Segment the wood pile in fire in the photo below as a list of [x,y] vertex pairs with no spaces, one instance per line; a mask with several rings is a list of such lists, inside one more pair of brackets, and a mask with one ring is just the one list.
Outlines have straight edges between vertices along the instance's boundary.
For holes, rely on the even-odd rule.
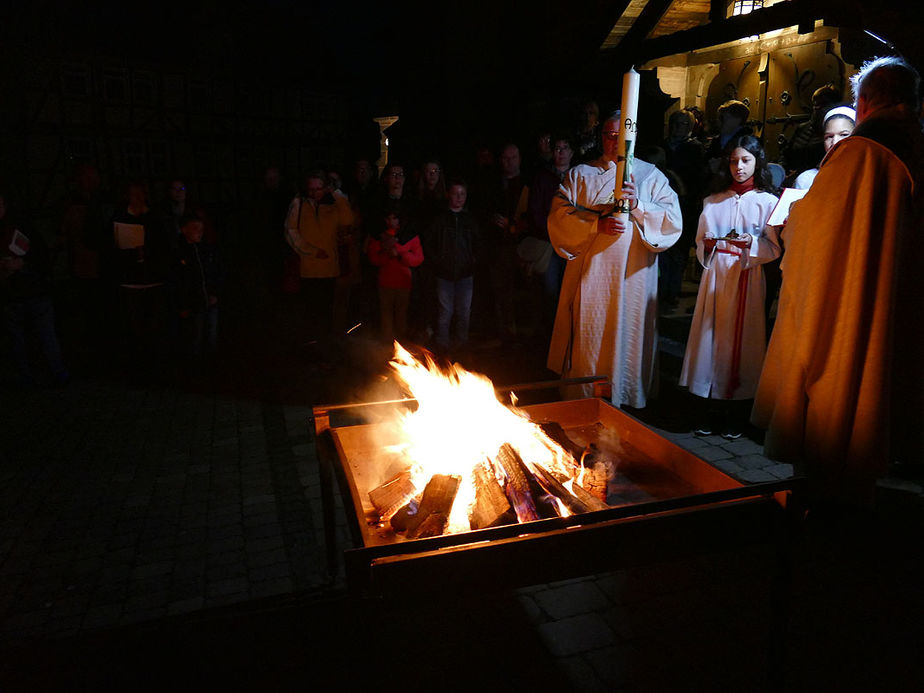
[[[524,459],[510,443],[504,443],[495,454],[474,465],[472,475],[475,492],[474,500],[468,508],[469,529],[475,530],[556,517],[590,512],[607,508],[606,498],[608,478],[612,475],[611,463],[592,446],[585,448],[571,441],[558,423],[545,423],[540,425],[544,433],[566,451],[574,461],[574,476],[567,477]],[[381,521],[389,524],[394,531],[413,539],[443,535],[447,531],[451,511],[462,482],[462,476],[450,474],[433,474],[422,491],[418,492],[411,479],[411,470],[404,470],[369,492],[369,497]]]

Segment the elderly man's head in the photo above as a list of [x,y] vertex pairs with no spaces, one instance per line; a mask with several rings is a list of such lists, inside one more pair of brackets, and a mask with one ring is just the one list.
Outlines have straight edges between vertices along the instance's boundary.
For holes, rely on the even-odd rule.
[[316,203],[320,202],[327,190],[327,183],[325,171],[316,170],[308,173],[305,179],[305,191],[307,198]]
[[859,72],[851,78],[855,100],[858,122],[864,120],[871,112],[884,108],[901,105],[909,108],[916,113],[920,110],[920,76],[916,69],[902,58],[890,56],[876,59],[863,65]]
[[621,131],[621,116],[619,110],[608,116],[604,122],[601,130],[603,157],[608,160],[613,161],[617,160],[620,135]]

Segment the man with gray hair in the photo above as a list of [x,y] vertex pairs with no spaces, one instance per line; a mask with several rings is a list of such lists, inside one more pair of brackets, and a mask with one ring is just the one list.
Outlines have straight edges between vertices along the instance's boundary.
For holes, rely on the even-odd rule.
[[924,338],[924,275],[917,266],[924,250],[922,221],[924,146],[920,123],[919,74],[902,58],[888,57],[866,64],[853,79],[858,124],[851,136],[837,143],[825,156],[811,190],[793,206],[782,236],[785,245],[778,313],[756,396],[752,422],[767,429],[765,452],[770,457],[801,465],[817,501],[866,506],[874,501],[875,482],[894,462],[920,462],[924,448],[924,370],[919,354]]

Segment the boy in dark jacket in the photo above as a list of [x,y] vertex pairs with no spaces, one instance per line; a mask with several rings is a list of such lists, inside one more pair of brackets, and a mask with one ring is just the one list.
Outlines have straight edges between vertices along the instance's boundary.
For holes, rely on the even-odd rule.
[[435,336],[436,348],[446,351],[450,346],[450,326],[455,318],[452,343],[453,348],[464,347],[468,342],[475,261],[475,247],[479,234],[478,225],[474,215],[464,209],[467,198],[467,185],[461,179],[452,179],[448,189],[448,209],[436,217],[428,228],[424,238],[424,253],[425,261],[435,279],[438,306],[437,325]]
[[177,243],[175,256],[171,264],[169,280],[171,304],[180,353],[198,355],[212,353],[216,350],[217,340],[219,301],[223,278],[219,260],[215,247],[203,242],[203,222],[198,216],[184,216],[180,224],[181,235]]

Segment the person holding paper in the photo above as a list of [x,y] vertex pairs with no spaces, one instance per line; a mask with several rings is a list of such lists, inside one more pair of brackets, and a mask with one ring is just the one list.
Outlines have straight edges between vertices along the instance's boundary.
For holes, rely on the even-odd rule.
[[0,190],[0,325],[8,338],[11,361],[16,370],[15,385],[26,388],[37,384],[31,364],[30,346],[34,344],[38,345],[55,385],[64,385],[71,379],[63,361],[55,324],[55,313],[52,299],[51,258],[40,234],[7,210],[7,196]]
[[764,447],[767,457],[795,464],[808,478],[817,503],[869,507],[875,500],[875,481],[894,463],[920,465],[924,455],[924,361],[919,356],[924,337],[924,278],[918,265],[924,252],[924,185],[924,142],[919,119],[921,103],[919,73],[903,59],[888,56],[864,65],[853,79],[858,127],[828,152],[807,195],[792,207],[785,231],[786,249],[779,307],[756,397],[751,421],[767,430]]
[[[635,158],[632,181],[616,188],[617,155],[620,135],[621,117],[617,111],[604,122],[602,143],[603,157],[591,163],[578,165],[568,172],[551,205],[548,222],[549,235],[555,252],[567,260],[547,363],[549,368],[565,377],[608,375],[612,382],[612,401],[615,406],[645,407],[648,397],[656,392],[657,318],[657,254],[672,246],[681,237],[682,219],[679,202],[667,179],[655,166]],[[617,196],[629,202],[628,223],[614,214]],[[590,395],[585,387],[581,394]]]
[[704,268],[699,289],[679,383],[696,396],[708,399],[710,406],[704,408],[704,416],[694,432],[698,435],[709,435],[719,426],[723,437],[732,440],[740,437],[750,409],[742,409],[741,402],[754,398],[766,348],[764,309],[765,286],[761,265],[780,256],[780,247],[775,229],[766,223],[777,202],[763,147],[755,137],[746,135],[732,139],[726,150],[726,162],[718,186],[722,190],[705,198],[695,242],[697,257]]
[[127,185],[125,205],[113,215],[113,272],[118,289],[122,333],[128,336],[128,348],[122,355],[128,370],[138,375],[149,374],[149,359],[156,354],[166,352],[166,321],[167,313],[165,284],[170,252],[170,243],[167,231],[157,220],[148,205],[146,184],[135,180]]

